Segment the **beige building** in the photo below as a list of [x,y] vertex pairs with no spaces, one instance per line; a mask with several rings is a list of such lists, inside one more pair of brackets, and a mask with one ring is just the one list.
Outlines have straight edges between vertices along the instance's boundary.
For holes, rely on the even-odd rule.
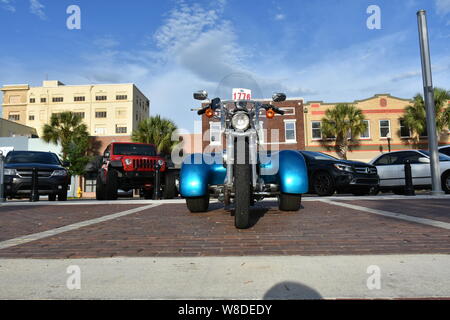
[[137,128],[138,123],[149,116],[150,102],[142,92],[133,84],[66,85],[58,81],[43,81],[43,86],[37,87],[31,87],[27,85],[4,85],[1,89],[3,93],[3,118],[25,125],[36,128],[40,136],[44,125],[49,123],[52,114],[70,111],[79,114],[87,126],[91,136],[130,136],[133,130]]
[[[428,148],[428,143],[426,135],[419,137],[414,135],[405,125],[402,119],[405,107],[414,103],[411,100],[398,98],[387,94],[378,94],[367,99],[350,102],[342,102],[351,104],[362,110],[365,116],[368,127],[365,133],[360,136],[355,138],[356,143],[351,144],[351,150],[347,154],[347,159],[354,160],[370,161],[381,153],[391,151],[403,150],[405,149]],[[305,149],[312,151],[319,151],[328,153],[334,156],[338,157],[332,148],[327,147],[323,142],[327,142],[330,146],[334,145],[333,141],[324,141],[321,132],[321,120],[325,115],[327,109],[335,107],[337,103],[325,103],[321,101],[310,101],[304,106],[305,120]],[[449,144],[449,132],[447,130],[441,134],[439,144]]]
[[32,137],[37,137],[37,133],[36,129],[28,126],[11,121],[6,119],[0,118],[0,137],[12,137],[23,136],[31,138]]

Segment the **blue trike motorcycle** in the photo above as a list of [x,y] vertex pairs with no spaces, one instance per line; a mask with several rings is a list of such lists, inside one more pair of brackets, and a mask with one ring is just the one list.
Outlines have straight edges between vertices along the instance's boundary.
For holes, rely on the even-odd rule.
[[208,95],[206,91],[200,91],[193,94],[195,99],[203,101],[202,108],[198,109],[198,115],[204,115],[212,119],[220,120],[222,140],[226,146],[223,151],[188,155],[183,161],[180,174],[180,195],[186,199],[188,209],[192,212],[207,212],[209,205],[210,197],[214,197],[228,206],[234,205],[235,226],[240,229],[249,228],[250,207],[265,197],[278,197],[278,206],[281,211],[296,211],[300,209],[301,205],[302,194],[308,192],[308,179],[305,161],[302,155],[294,150],[284,150],[277,152],[269,152],[262,149],[261,124],[260,117],[265,115],[268,122],[277,114],[283,115],[284,111],[274,106],[273,102],[281,102],[286,100],[286,95],[282,93],[277,93],[273,95],[271,104],[264,104],[262,100],[242,99],[227,100],[223,101],[218,97],[208,101]]

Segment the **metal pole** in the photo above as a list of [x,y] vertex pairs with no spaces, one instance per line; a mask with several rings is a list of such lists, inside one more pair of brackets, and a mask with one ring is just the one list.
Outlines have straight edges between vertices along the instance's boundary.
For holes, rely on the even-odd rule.
[[415,191],[413,185],[412,173],[410,161],[408,160],[407,160],[404,166],[405,176],[405,195],[408,196],[415,196]]
[[432,182],[432,195],[443,194],[441,185],[440,170],[437,135],[435,113],[434,92],[432,82],[432,76],[430,56],[428,33],[426,15],[426,10],[421,10],[417,12],[419,36],[419,40],[421,56],[422,72],[424,91],[424,99],[426,110],[426,120],[429,146],[429,150],[431,157],[430,162]]
[[2,151],[0,151],[0,203],[5,202],[4,193],[4,159]]

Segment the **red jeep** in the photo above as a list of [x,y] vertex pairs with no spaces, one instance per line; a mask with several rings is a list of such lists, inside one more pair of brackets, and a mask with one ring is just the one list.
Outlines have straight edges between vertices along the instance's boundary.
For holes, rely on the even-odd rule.
[[154,185],[155,171],[159,166],[160,176],[160,185],[162,189],[162,194],[164,199],[172,199],[178,194],[176,184],[177,171],[169,168],[166,160],[157,154],[155,146],[151,144],[120,142],[113,142],[104,150],[102,165],[98,172],[96,184],[96,200],[117,200],[118,188],[126,192],[135,189],[140,189],[146,199],[150,199],[154,191]]

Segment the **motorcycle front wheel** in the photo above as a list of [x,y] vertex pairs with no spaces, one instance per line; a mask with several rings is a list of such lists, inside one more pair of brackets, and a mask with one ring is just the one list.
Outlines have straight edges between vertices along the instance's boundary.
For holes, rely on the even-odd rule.
[[[234,180],[235,198],[234,196],[235,204],[235,227],[239,229],[244,229],[249,227],[249,215],[251,199],[251,170],[249,158],[249,148],[248,141],[246,138],[245,141],[244,146],[239,146],[239,143],[235,142],[235,149]],[[244,154],[238,157],[238,152],[243,152]],[[242,149],[243,150],[239,150],[238,146]]]

